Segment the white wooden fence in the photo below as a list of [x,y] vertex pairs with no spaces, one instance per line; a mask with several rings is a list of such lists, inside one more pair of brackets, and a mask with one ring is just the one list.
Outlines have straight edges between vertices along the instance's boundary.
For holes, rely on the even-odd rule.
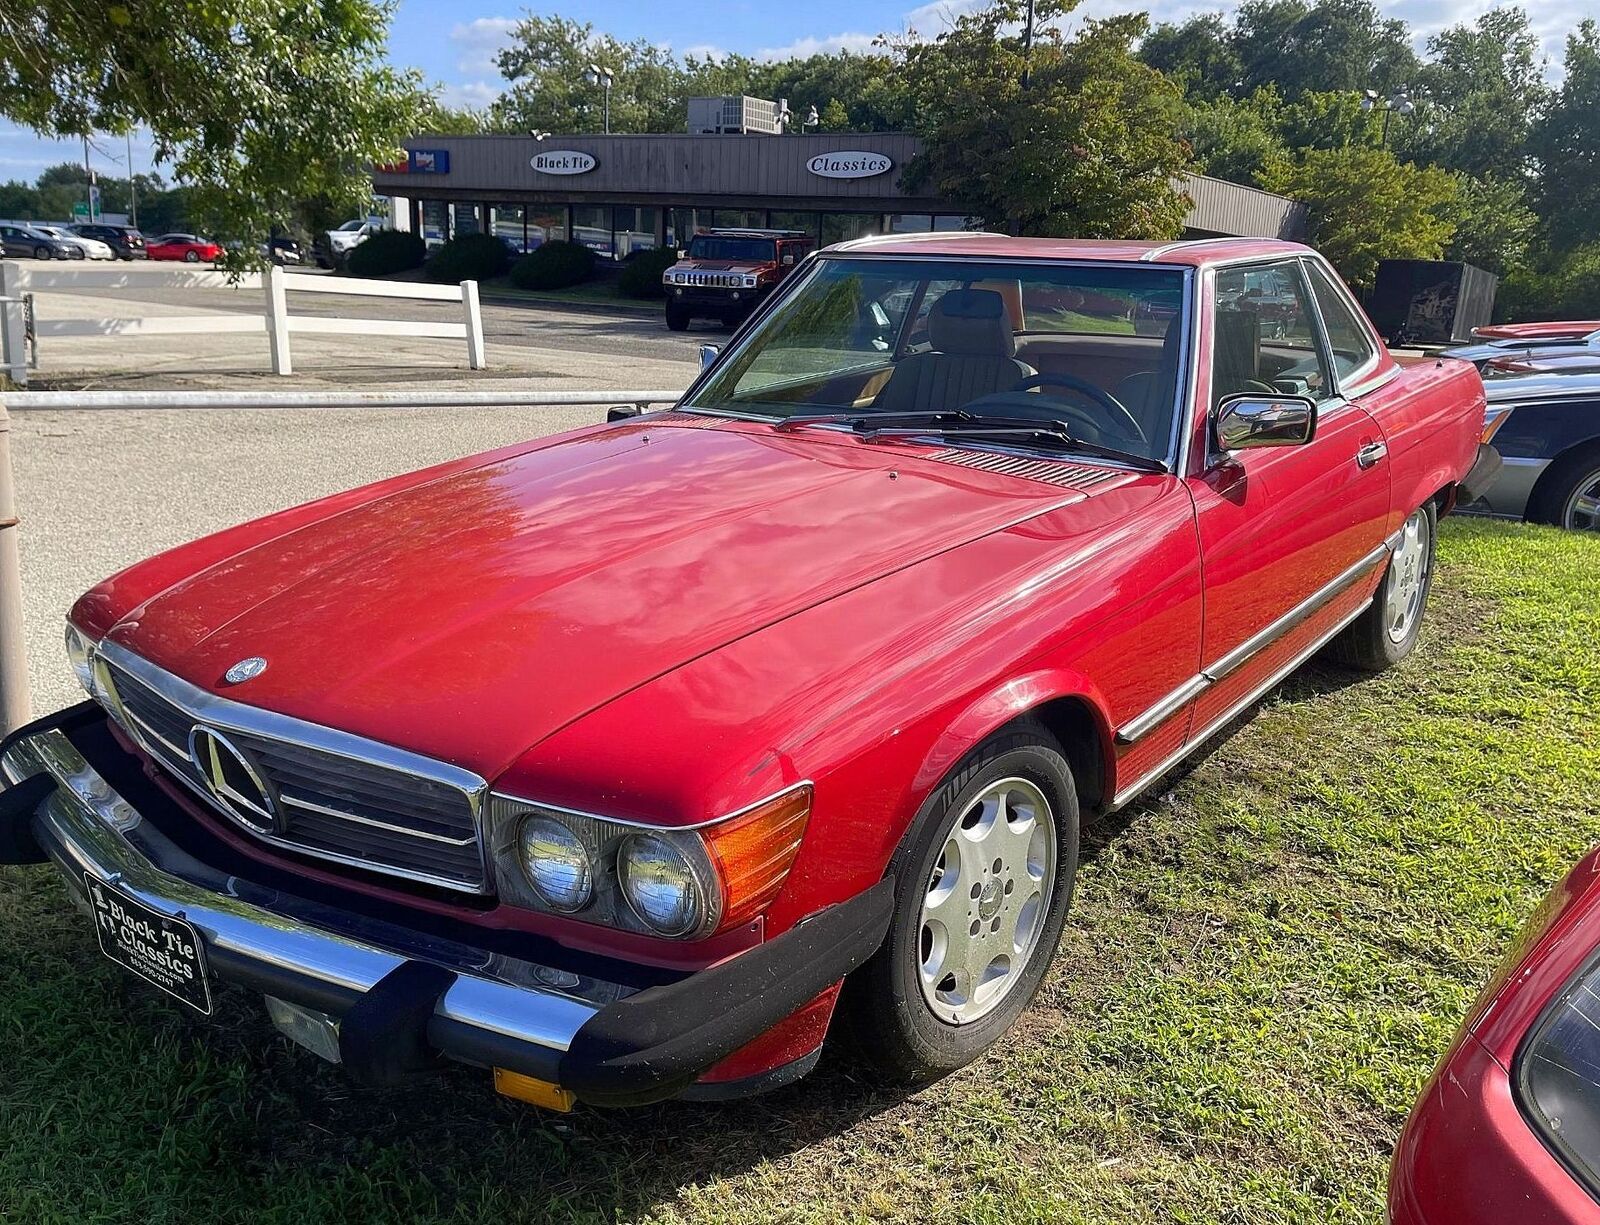
[[[225,332],[266,332],[275,375],[292,374],[291,332],[465,339],[470,369],[484,369],[486,359],[477,281],[464,281],[457,285],[433,285],[305,274],[290,275],[275,265],[265,275],[250,273],[237,276],[206,270],[141,268],[137,273],[115,269],[0,260],[0,361],[19,385],[26,385],[28,328],[25,315],[28,295],[41,291],[112,290],[143,287],[250,290],[262,291],[261,313],[214,313],[206,315],[68,319],[39,318],[36,303],[32,328],[33,344],[50,337],[133,337],[164,334],[213,334]],[[289,313],[289,292],[453,302],[461,307],[462,322],[447,322],[296,315]]]

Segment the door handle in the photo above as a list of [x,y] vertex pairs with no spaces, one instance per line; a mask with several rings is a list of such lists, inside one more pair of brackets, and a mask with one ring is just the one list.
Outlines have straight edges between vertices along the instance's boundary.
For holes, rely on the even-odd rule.
[[1357,452],[1356,461],[1359,467],[1364,470],[1372,467],[1387,456],[1387,447],[1385,443],[1375,441],[1364,446]]

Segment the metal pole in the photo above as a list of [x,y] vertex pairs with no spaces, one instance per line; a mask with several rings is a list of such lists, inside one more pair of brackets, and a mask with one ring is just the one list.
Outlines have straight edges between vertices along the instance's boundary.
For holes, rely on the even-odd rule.
[[86,204],[89,223],[95,222],[94,180],[90,166],[89,143],[86,134],[83,138],[83,160],[86,182]]
[[1035,14],[1035,0],[1028,0],[1023,39],[1023,49],[1024,63],[1021,81],[1022,86],[1025,90],[1030,87],[1031,75],[1031,52],[1034,34]]
[[131,148],[131,129],[125,134],[127,162],[129,181],[131,224],[134,229],[138,229],[137,194]]
[[0,732],[8,732],[28,722],[32,715],[23,631],[20,586],[20,559],[17,540],[18,520],[9,445],[10,422],[4,403],[0,400]]

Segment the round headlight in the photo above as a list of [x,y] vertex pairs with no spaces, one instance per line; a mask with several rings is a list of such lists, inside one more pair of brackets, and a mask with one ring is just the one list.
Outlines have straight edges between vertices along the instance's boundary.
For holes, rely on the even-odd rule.
[[69,621],[65,629],[65,639],[66,651],[70,664],[79,683],[87,693],[93,696],[94,692],[91,656],[93,643]]
[[618,875],[623,894],[635,914],[649,927],[663,935],[680,936],[692,931],[702,923],[706,904],[703,886],[689,859],[668,840],[654,834],[638,833],[626,839],[618,853]]
[[589,853],[577,835],[561,821],[549,816],[537,815],[524,822],[520,832],[520,844],[525,874],[538,897],[553,910],[567,912],[579,910],[590,901],[593,893],[593,871]]

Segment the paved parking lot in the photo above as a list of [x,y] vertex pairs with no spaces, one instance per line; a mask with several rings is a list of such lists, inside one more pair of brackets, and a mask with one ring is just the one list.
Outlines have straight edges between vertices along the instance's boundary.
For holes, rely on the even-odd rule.
[[42,713],[77,700],[78,692],[62,656],[62,622],[71,603],[85,588],[129,563],[211,531],[322,495],[436,462],[602,419],[603,407],[563,409],[212,411],[13,411],[12,447],[21,516],[22,586],[35,710]]
[[[631,313],[485,303],[482,309],[489,369],[475,373],[466,368],[465,341],[308,334],[292,334],[293,377],[271,376],[266,332],[43,339],[37,377],[57,385],[120,389],[250,387],[256,388],[437,385],[441,377],[477,385],[558,389],[597,386],[667,388],[686,385],[696,369],[698,343],[725,338],[726,332],[672,334],[654,309]],[[126,283],[112,289],[35,292],[35,312],[40,320],[260,313],[263,291],[163,286],[159,282],[173,265],[115,265]],[[461,308],[451,303],[289,293],[290,314],[458,322]],[[324,275],[313,270],[293,270],[289,279]]]

